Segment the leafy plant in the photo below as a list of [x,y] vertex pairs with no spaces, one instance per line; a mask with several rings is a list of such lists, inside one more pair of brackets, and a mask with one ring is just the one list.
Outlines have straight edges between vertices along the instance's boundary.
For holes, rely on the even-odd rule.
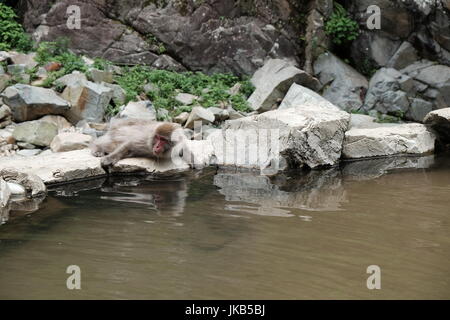
[[[230,74],[215,74],[210,76],[199,72],[186,72],[180,73],[163,70],[152,70],[143,66],[137,66],[126,70],[123,75],[118,77],[116,81],[126,92],[126,100],[130,101],[143,93],[152,101],[155,107],[169,110],[173,114],[178,114],[184,111],[190,111],[191,107],[182,106],[175,98],[178,92],[188,93],[199,97],[196,102],[203,107],[217,106],[223,104],[231,104],[236,110],[245,111],[249,111],[247,99],[254,89],[248,79],[241,80],[240,78]],[[241,91],[233,96],[228,90],[237,83],[241,83]],[[153,89],[144,93],[144,85],[151,82]]]
[[32,42],[29,36],[25,33],[23,28],[17,21],[17,16],[13,9],[9,7],[2,3],[0,3],[0,50],[8,50],[15,49],[19,51],[27,52],[32,49]]
[[109,61],[102,58],[98,58],[98,57],[94,59],[94,62],[93,67],[99,70],[108,70],[112,65],[113,64]]
[[325,32],[331,37],[333,42],[339,45],[356,39],[359,33],[359,28],[358,23],[351,18],[348,13],[343,6],[336,2],[334,2],[334,10],[331,16],[328,20],[325,25]]
[[42,66],[43,66],[51,62],[58,62],[63,66],[57,71],[49,72],[48,77],[44,80],[43,87],[50,87],[54,85],[54,81],[59,78],[76,70],[82,72],[86,72],[87,70],[85,63],[81,57],[69,51],[68,46],[68,40],[63,38],[53,42],[42,42],[37,49],[35,60]]

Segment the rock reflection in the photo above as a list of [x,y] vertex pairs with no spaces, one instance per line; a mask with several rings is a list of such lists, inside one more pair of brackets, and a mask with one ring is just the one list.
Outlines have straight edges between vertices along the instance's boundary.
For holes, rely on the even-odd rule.
[[225,209],[260,215],[286,217],[297,215],[305,221],[311,221],[311,216],[296,214],[295,210],[312,211],[341,211],[343,205],[348,203],[347,186],[344,181],[359,181],[379,178],[391,170],[398,169],[415,169],[428,168],[434,164],[434,155],[419,157],[397,157],[362,160],[342,163],[340,167],[317,171],[302,171],[295,174],[290,173],[269,177],[257,174],[249,171],[221,169],[214,178],[214,185],[220,188],[219,192],[224,195],[226,201],[238,203],[226,204]]
[[375,179],[387,173],[388,171],[396,169],[423,169],[431,167],[435,162],[435,155],[427,155],[429,156],[415,157],[411,156],[407,157],[402,157],[380,158],[364,160],[344,162],[341,167],[344,176],[349,179],[358,181]]
[[159,212],[163,211],[177,217],[183,213],[186,202],[188,188],[185,179],[173,180],[146,180],[142,178],[136,178],[129,177],[115,180],[110,182],[102,187],[101,191],[108,195],[101,196],[101,199],[124,203],[133,204],[145,205],[148,209]]
[[[214,178],[214,184],[220,188],[219,192],[224,195],[227,201],[240,202],[245,202],[246,204],[228,204],[226,209],[262,215],[278,216],[289,217],[294,215],[292,209],[297,209],[309,211],[335,211],[340,210],[341,204],[347,201],[346,193],[342,185],[341,175],[339,169],[330,169],[323,171],[317,171],[303,172],[298,176],[280,175],[272,178],[248,172],[240,172],[220,171]],[[255,204],[249,207],[248,203]]]
[[17,217],[22,216],[26,214],[32,213],[40,209],[40,204],[45,200],[45,196],[34,198],[12,198],[9,204],[5,207],[0,209],[0,225],[5,223]]

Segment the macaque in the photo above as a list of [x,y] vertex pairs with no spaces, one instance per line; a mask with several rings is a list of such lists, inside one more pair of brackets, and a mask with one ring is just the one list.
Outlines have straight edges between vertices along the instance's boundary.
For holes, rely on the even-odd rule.
[[133,157],[144,157],[158,160],[163,159],[168,159],[172,157],[172,151],[179,152],[174,155],[184,159],[192,165],[192,156],[187,148],[186,141],[187,139],[180,125],[174,123],[162,122],[158,122],[150,120],[136,119],[112,119],[108,132],[103,136],[94,141],[91,145],[92,154],[97,157],[102,157],[101,162],[103,167],[112,166],[121,159]]

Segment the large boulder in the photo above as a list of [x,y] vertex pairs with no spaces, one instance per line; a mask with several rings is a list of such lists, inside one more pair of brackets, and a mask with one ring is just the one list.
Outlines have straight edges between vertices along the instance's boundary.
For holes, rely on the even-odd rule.
[[319,81],[304,71],[299,69],[290,62],[278,59],[270,59],[265,63],[263,67],[256,71],[251,80],[252,84],[255,86],[255,90],[249,98],[248,101],[252,109],[259,112],[264,112],[270,110],[275,109],[282,100],[288,90],[293,83],[297,83],[315,90],[319,88]]
[[35,120],[26,122],[20,124],[15,127],[13,132],[13,136],[15,140],[23,142],[30,143],[34,145],[44,147],[49,146],[53,139],[58,133],[58,127],[52,123],[47,122],[43,121]]
[[[51,41],[60,37],[69,37],[72,49],[79,53],[105,58],[122,64],[146,64],[156,68],[182,70],[187,69],[209,73],[218,72],[229,72],[241,75],[251,75],[270,57],[296,60],[301,51],[297,22],[301,17],[301,11],[297,2],[281,0],[268,6],[265,1],[257,0],[257,2],[220,0],[210,1],[182,1],[176,0],[154,1],[83,1],[63,0],[55,2],[48,0],[20,1],[22,11],[23,23],[28,32],[33,32],[33,36],[36,41]],[[67,28],[67,7],[74,4],[80,7],[82,18],[82,31]]]
[[54,152],[64,152],[84,149],[88,147],[92,140],[92,136],[75,132],[63,132],[54,137],[50,145],[51,150]]
[[102,121],[107,107],[113,96],[113,89],[91,82],[87,81],[85,82],[77,82],[74,84],[66,87],[62,94],[63,98],[70,102],[72,107],[64,114],[68,120],[74,123],[84,119],[89,121],[98,122]]
[[216,161],[219,165],[262,169],[268,172],[274,172],[291,167],[297,167],[306,166],[312,168],[334,164],[340,159],[344,134],[348,126],[350,115],[322,98],[305,103],[301,99],[298,104],[294,102],[290,103],[291,107],[285,108],[226,122],[223,127],[223,131],[211,134],[208,139],[213,144]]
[[383,126],[372,128],[353,128],[345,133],[345,139],[342,154],[344,158],[351,159],[382,156],[424,154],[434,151],[435,141],[435,137],[433,133],[427,129],[425,125],[414,123],[416,124],[401,124],[393,126]]
[[357,110],[363,105],[364,99],[364,94],[368,87],[368,80],[354,69],[332,54],[327,52],[318,57],[314,64],[314,73],[325,87],[322,96],[342,109],[348,111]]
[[57,95],[53,90],[21,84],[16,84],[5,89],[5,90],[2,94],[3,102],[11,108],[14,120],[20,122],[31,120],[34,120],[44,115],[51,114],[62,114],[71,108],[68,102]]

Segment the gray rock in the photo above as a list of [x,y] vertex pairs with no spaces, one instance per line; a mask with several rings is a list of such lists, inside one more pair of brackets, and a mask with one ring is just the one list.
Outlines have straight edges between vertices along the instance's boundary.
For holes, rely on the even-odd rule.
[[187,70],[184,66],[168,55],[162,54],[153,62],[152,67],[156,68],[156,69],[173,71],[178,72],[183,72]]
[[178,115],[179,116],[174,117],[174,122],[178,123],[182,125],[186,124],[185,123],[189,117],[189,113],[187,112],[183,112]]
[[255,87],[255,90],[248,100],[251,108],[256,111],[261,112],[267,111],[276,108],[283,98],[290,87],[294,82],[313,89],[313,90],[317,90],[320,85],[317,79],[296,67],[289,62],[278,59],[269,59],[253,76],[251,81]]
[[232,120],[240,119],[241,118],[245,117],[245,116],[231,107],[227,109],[229,115],[229,119]]
[[101,83],[103,82],[108,83],[112,83],[113,81],[113,73],[112,71],[108,71],[95,69],[90,69],[89,72],[90,77],[93,82],[97,83]]
[[15,128],[13,132],[13,136],[16,140],[33,144],[39,146],[49,146],[54,137],[58,134],[57,126],[51,123],[42,121],[35,120],[19,124]]
[[83,149],[88,148],[93,139],[90,135],[83,134],[75,132],[69,132],[65,133],[60,133],[51,141],[50,147],[53,152],[64,152]]
[[[401,45],[401,41],[392,39],[389,35],[393,32],[389,29],[388,33],[378,32],[374,32],[370,30],[363,30],[360,35],[351,45],[351,56],[356,63],[356,64],[361,66],[366,61],[373,61],[377,66],[385,67]],[[384,10],[383,12],[382,17],[384,14]]]
[[6,74],[1,74],[0,72],[0,94],[6,88],[11,78],[10,76]]
[[405,114],[409,109],[410,102],[407,94],[414,94],[414,81],[409,77],[392,68],[382,68],[376,72],[369,82],[369,88],[367,92],[363,108],[364,110],[369,111],[374,109],[382,113],[389,113],[397,116]]
[[388,67],[393,68],[399,70],[404,68],[413,63],[419,59],[416,49],[408,42],[404,41],[398,49],[390,59],[386,65]]
[[323,92],[323,97],[342,109],[347,111],[358,110],[363,104],[363,92],[366,92],[368,85],[368,80],[354,69],[332,54],[330,53],[325,53],[318,57],[318,58],[314,64],[314,72],[322,84],[322,85],[326,86]]
[[101,122],[104,117],[106,109],[113,96],[113,90],[104,86],[89,81],[82,83],[77,83],[72,86],[67,86],[62,94],[63,98],[70,102],[72,107],[64,114],[69,121],[76,123],[81,120],[84,119],[95,122]]
[[70,122],[66,120],[63,116],[53,115],[48,115],[39,119],[39,121],[42,121],[51,123],[57,126],[58,130],[58,132],[62,132],[63,131],[68,130],[73,127],[72,126]]
[[39,64],[35,61],[36,53],[32,52],[27,54],[21,53],[15,53],[11,54],[10,59],[14,65],[24,65],[27,70],[32,69],[38,65]]
[[3,92],[2,96],[4,103],[10,107],[15,121],[19,122],[37,119],[38,118],[44,115],[51,114],[61,114],[69,110],[70,106],[68,102],[56,95],[56,93],[52,90],[20,84],[16,84],[16,85],[9,87]]
[[10,109],[7,105],[1,105],[0,108],[0,120],[4,120],[11,117],[12,113]]
[[274,174],[279,170],[283,170],[289,167],[307,166],[311,168],[335,164],[340,158],[344,133],[347,129],[350,115],[336,107],[331,108],[326,105],[310,103],[280,110],[271,111],[258,115],[251,116],[236,120],[226,122],[221,132],[211,134],[208,139],[212,143],[217,164],[224,166],[232,166],[261,169],[266,173]]
[[206,124],[213,123],[215,119],[214,115],[212,112],[205,108],[201,107],[194,107],[191,112],[188,119],[187,120],[185,126],[185,128],[193,129],[194,127],[194,122],[199,121],[203,122],[202,123],[202,124]]
[[228,110],[216,107],[209,107],[208,110],[212,112],[215,118],[216,123],[217,122],[221,122],[226,120],[229,119],[230,115],[228,111]]
[[151,102],[149,101],[140,101],[138,102],[129,102],[119,113],[119,118],[136,118],[141,119],[156,120],[157,118],[156,112]]
[[179,93],[175,96],[175,100],[179,102],[183,105],[190,105],[194,103],[199,97],[191,94],[185,93]]
[[352,159],[370,157],[429,153],[434,151],[435,137],[433,133],[427,129],[427,127],[421,124],[399,124],[399,125],[387,127],[386,126],[375,128],[355,128],[350,130],[345,133],[345,138],[342,154],[344,158]]
[[281,110],[298,106],[304,105],[317,104],[325,108],[336,109],[336,106],[332,104],[332,103],[325,99],[317,93],[309,89],[295,83],[291,85],[291,86],[279,107],[278,110]]
[[83,73],[78,72],[80,71],[73,71],[73,72],[57,79],[55,82],[64,86],[72,86],[81,85],[87,82],[88,81],[86,75]]
[[125,104],[126,100],[126,93],[124,89],[121,86],[114,84],[103,82],[100,84],[102,85],[109,88],[113,90],[113,95],[112,99],[116,105],[121,105]]
[[442,65],[434,65],[418,70],[418,73],[413,77],[420,81],[428,84],[435,87],[443,83],[450,82],[450,67]]
[[408,119],[418,122],[422,122],[427,114],[432,111],[433,105],[433,104],[422,99],[418,98],[413,98],[411,104],[409,111],[406,115]]
[[7,66],[7,70],[9,74],[16,76],[21,76],[26,74],[27,69],[26,65],[22,64],[12,64]]

